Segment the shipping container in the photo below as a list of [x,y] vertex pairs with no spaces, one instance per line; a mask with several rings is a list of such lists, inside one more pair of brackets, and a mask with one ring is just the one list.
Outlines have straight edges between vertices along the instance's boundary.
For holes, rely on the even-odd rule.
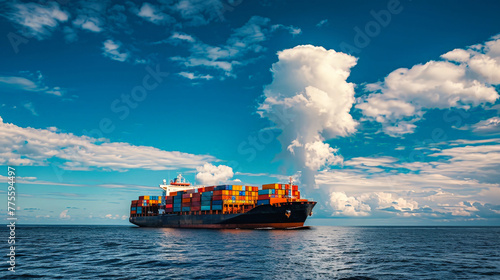
[[275,194],[276,192],[276,190],[274,189],[262,189],[264,190],[259,190],[258,193],[258,195]]
[[223,205],[222,204],[220,205],[212,205],[212,210],[222,210],[223,209]]
[[270,201],[268,200],[257,200],[256,206],[257,205],[271,204],[270,203]]
[[206,211],[211,210],[211,206],[210,205],[206,206],[202,205],[201,207],[201,211]]
[[264,184],[266,185],[262,185],[262,189],[264,190],[269,189],[280,189],[281,187],[281,185],[279,184]]

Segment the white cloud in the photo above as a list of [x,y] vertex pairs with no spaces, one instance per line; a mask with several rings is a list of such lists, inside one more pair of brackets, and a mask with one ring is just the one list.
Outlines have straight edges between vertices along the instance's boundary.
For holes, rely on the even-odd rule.
[[333,210],[332,216],[366,216],[370,215],[371,210],[370,206],[364,203],[358,199],[352,196],[348,196],[343,192],[330,192],[330,198],[329,203]]
[[321,27],[326,25],[327,23],[328,25],[328,19],[324,19],[322,20],[316,24],[317,27]]
[[109,142],[105,139],[97,139],[85,136],[77,136],[70,133],[58,133],[46,129],[24,128],[11,124],[5,123],[0,119],[0,165],[46,166],[54,162],[64,169],[77,170],[100,169],[121,171],[131,169],[164,170],[186,168],[195,168],[206,162],[216,161],[214,157],[207,155],[196,155],[173,151],[166,151],[146,146],[135,146],[127,143],[117,142]]
[[[354,216],[373,216],[396,215],[405,217],[418,216],[430,218],[453,219],[466,216],[471,218],[494,217],[500,217],[500,207],[498,200],[500,193],[500,176],[497,172],[500,168],[500,145],[482,141],[475,141],[459,142],[454,141],[441,144],[447,147],[439,151],[431,150],[421,153],[425,156],[426,162],[402,162],[395,158],[389,157],[360,157],[345,161],[343,169],[327,170],[321,171],[316,177],[316,181],[321,188],[331,198],[327,205],[333,215]],[[373,172],[372,168],[378,168],[378,172]],[[449,148],[450,144],[459,146]]]
[[273,74],[273,82],[264,88],[264,95],[265,99],[258,110],[261,115],[276,124],[283,132],[278,138],[282,146],[282,156],[291,157],[296,166],[303,172],[302,182],[308,185],[314,185],[314,175],[319,168],[342,161],[340,156],[333,154],[337,151],[321,141],[340,136],[346,136],[355,132],[357,123],[349,113],[354,101],[354,84],[346,82],[350,72],[350,68],[356,64],[356,58],[346,54],[309,45],[304,45],[285,50],[278,53],[278,62],[274,63],[271,70]]
[[274,31],[275,30],[282,29],[286,30],[293,36],[299,35],[302,33],[301,29],[293,26],[288,26],[281,24],[278,24],[274,25],[270,28]]
[[44,93],[58,96],[62,96],[65,91],[59,87],[50,87],[45,84],[43,75],[39,72],[33,73],[28,72],[24,72],[26,77],[12,76],[6,76],[0,77],[0,87],[4,87],[19,90]]
[[484,134],[500,134],[500,118],[498,117],[493,117],[486,120],[481,121],[473,125],[473,131],[477,133]]
[[174,44],[183,42],[190,44],[190,56],[186,57],[181,57],[177,56],[170,59],[177,61],[187,67],[198,67],[213,68],[224,72],[224,76],[235,77],[233,71],[235,66],[248,64],[254,62],[256,58],[255,55],[262,53],[267,49],[262,45],[269,37],[274,32],[279,29],[287,29],[290,33],[295,35],[300,33],[300,29],[281,25],[277,25],[269,26],[270,19],[258,16],[253,16],[241,27],[235,29],[225,43],[220,45],[210,45],[197,40],[188,34],[174,32],[170,38],[164,41]]
[[204,185],[214,185],[219,183],[228,181],[234,174],[232,168],[228,166],[222,165],[217,166],[207,163],[202,166],[197,167],[196,169],[198,172],[196,175],[196,180]]
[[479,106],[488,103],[494,103],[500,96],[493,85],[500,83],[500,39],[495,39],[466,50],[456,49],[441,56],[448,61],[431,61],[424,64],[416,65],[409,69],[405,68],[398,69],[389,74],[382,82],[367,85],[366,90],[372,93],[359,99],[356,108],[361,109],[363,113],[368,119],[382,124],[384,132],[392,136],[399,136],[414,132],[416,127],[415,122],[422,118],[426,110],[433,109],[460,108],[467,110],[474,106]]
[[470,57],[470,53],[465,50],[461,49],[455,49],[451,51],[440,56],[443,58],[450,61],[461,62],[466,62],[468,61]]
[[33,36],[40,40],[49,37],[54,29],[58,26],[60,22],[66,22],[69,18],[69,13],[60,9],[59,5],[55,2],[46,5],[34,3],[18,3],[14,2],[14,4],[10,4],[13,10],[10,14],[7,14],[7,19],[26,28],[22,30],[27,34],[24,35]]
[[138,16],[143,18],[148,21],[155,24],[162,24],[166,22],[172,21],[172,18],[168,15],[160,11],[159,8],[149,3],[145,2],[141,7],[137,14]]
[[35,110],[34,106],[32,102],[28,102],[24,104],[23,107],[29,111],[30,111],[31,114],[35,116],[38,116],[38,114]]
[[185,20],[185,24],[195,26],[203,25],[207,24],[211,21],[216,20],[223,20],[223,14],[225,10],[224,4],[219,0],[180,0],[168,8],[180,14],[181,18]]
[[181,72],[177,74],[188,79],[193,80],[198,79],[202,79],[209,80],[213,78],[213,76],[206,74],[208,75],[203,75],[199,74],[197,75],[193,73],[189,72]]
[[73,21],[73,25],[74,25],[82,29],[97,33],[98,33],[104,30],[101,27],[102,24],[100,19],[96,17],[88,17],[84,15],[80,15]]
[[193,43],[195,42],[195,39],[191,36],[187,34],[176,32],[175,32],[171,35],[170,39],[175,40],[182,40],[187,41]]
[[103,55],[110,58],[111,59],[122,62],[126,61],[130,56],[129,52],[125,50],[123,50],[121,42],[108,39],[103,44]]
[[71,217],[72,216],[68,215],[68,211],[70,210],[63,210],[60,214],[60,216],[59,214],[60,219],[70,219]]

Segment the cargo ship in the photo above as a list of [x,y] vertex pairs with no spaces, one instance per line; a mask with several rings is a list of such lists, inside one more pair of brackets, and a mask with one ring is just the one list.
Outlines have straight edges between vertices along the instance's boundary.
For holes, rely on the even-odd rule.
[[291,177],[289,184],[264,184],[261,189],[255,186],[231,185],[203,186],[192,186],[179,174],[176,179],[167,184],[166,180],[159,186],[163,191],[162,196],[142,196],[131,202],[129,221],[133,224],[143,227],[188,228],[237,229],[286,229],[303,227],[307,217],[311,216],[316,202],[300,198],[300,192],[297,185],[293,185]]

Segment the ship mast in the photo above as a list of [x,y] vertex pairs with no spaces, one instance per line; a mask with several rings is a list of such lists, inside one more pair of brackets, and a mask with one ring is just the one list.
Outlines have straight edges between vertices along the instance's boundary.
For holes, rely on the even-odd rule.
[[290,181],[289,190],[289,196],[291,202],[292,199],[292,186],[293,180],[291,176],[289,177]]

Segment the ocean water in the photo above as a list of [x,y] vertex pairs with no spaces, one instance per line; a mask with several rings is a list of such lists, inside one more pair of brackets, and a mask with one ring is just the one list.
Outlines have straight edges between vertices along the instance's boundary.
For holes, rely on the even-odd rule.
[[[24,226],[16,228],[16,273],[7,272],[7,241],[2,250],[4,258],[1,266],[0,279],[230,279],[500,279],[500,227],[313,227],[307,230],[203,230],[140,228],[129,226]],[[7,237],[8,233],[4,226],[1,236]]]

